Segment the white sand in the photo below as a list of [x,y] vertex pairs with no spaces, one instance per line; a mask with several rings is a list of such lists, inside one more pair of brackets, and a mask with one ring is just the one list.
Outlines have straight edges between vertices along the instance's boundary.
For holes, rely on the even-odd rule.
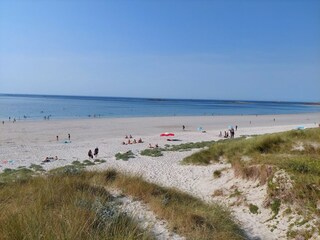
[[[214,170],[230,166],[226,164],[218,164],[207,166],[188,166],[180,165],[179,161],[193,152],[166,152],[163,157],[154,158],[138,155],[139,151],[147,148],[150,142],[153,146],[157,143],[160,147],[166,144],[179,144],[189,142],[195,142],[220,139],[218,135],[220,131],[225,131],[229,125],[238,125],[236,136],[286,131],[301,125],[308,127],[316,127],[320,120],[320,113],[307,114],[264,116],[225,116],[191,117],[166,117],[142,118],[64,120],[37,121],[33,122],[22,121],[14,123],[8,122],[0,126],[0,172],[5,168],[16,168],[20,166],[28,166],[32,163],[39,164],[48,156],[57,156],[60,160],[44,164],[45,170],[68,164],[75,160],[83,160],[88,159],[87,154],[88,150],[99,146],[99,158],[108,162],[90,168],[95,169],[104,169],[112,167],[123,171],[142,175],[145,179],[163,185],[180,189],[207,201],[213,201],[219,198],[212,198],[213,190],[225,188],[228,192],[233,185],[238,186],[244,192],[251,190],[255,192],[245,194],[249,203],[256,202],[260,206],[263,200],[265,192],[265,187],[260,187],[253,189],[255,183],[245,181],[234,178],[233,173],[227,170],[221,179],[213,179],[212,174]],[[260,237],[262,239],[280,239],[284,237],[287,229],[286,224],[280,222],[278,228],[271,233],[270,222],[264,223],[271,215],[268,209],[263,209],[260,214],[250,214],[244,204],[232,207],[233,212],[244,228],[252,236]],[[137,156],[129,161],[115,160],[114,155],[119,152],[125,152],[131,149]],[[124,136],[130,134],[137,139],[141,137],[145,142],[141,144],[123,145],[121,141],[125,141]],[[158,135],[163,132],[174,132],[179,142],[169,142]],[[71,143],[64,143],[69,133],[71,134]],[[203,133],[196,130],[201,125],[207,132]],[[224,198],[220,196],[220,201],[228,205]],[[182,131],[182,125],[186,125],[186,131]],[[55,141],[58,134],[59,142]]]

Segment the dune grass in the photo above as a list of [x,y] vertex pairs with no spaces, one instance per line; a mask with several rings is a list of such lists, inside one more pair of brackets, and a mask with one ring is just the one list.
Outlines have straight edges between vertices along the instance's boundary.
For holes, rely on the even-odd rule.
[[76,174],[70,174],[65,170],[63,175],[60,170],[60,174],[55,175],[51,172],[50,176],[44,177],[33,177],[28,179],[23,182],[8,182],[0,186],[0,239],[24,239],[28,240],[41,239],[111,239],[117,240],[128,239],[155,239],[146,231],[142,231],[137,224],[132,218],[121,212],[117,208],[113,198],[104,188],[90,185],[87,180],[95,174],[80,171]]
[[146,149],[141,151],[140,153],[142,156],[146,156],[157,157],[163,156],[163,152],[162,154],[163,149],[157,148],[154,148],[150,149]]
[[[117,239],[151,239],[155,238],[147,231],[141,230],[136,222],[129,216],[118,210],[116,199],[104,187],[115,187],[121,190],[125,194],[130,195],[146,203],[159,217],[167,220],[171,230],[189,239],[246,239],[245,235],[225,208],[215,204],[209,205],[194,197],[174,189],[166,188],[147,182],[140,177],[128,176],[119,173],[114,170],[110,170],[103,172],[86,172],[81,164],[77,163],[54,169],[40,176],[34,176],[34,171],[27,169],[21,169],[30,173],[23,181],[8,181],[0,184],[0,233],[1,239]],[[0,175],[6,175],[12,170],[8,170]]]
[[175,189],[162,187],[145,181],[141,177],[129,176],[118,173],[114,170],[110,170],[104,173],[104,179],[108,185],[121,189],[124,193],[132,196],[145,202],[158,216],[167,220],[169,224],[170,229],[189,239],[246,239],[246,236],[236,223],[232,219],[230,212],[222,206],[215,204],[207,204],[192,196]]
[[[320,199],[320,128],[315,129],[295,130],[281,133],[269,134],[253,137],[248,139],[243,138],[220,141],[215,143],[208,149],[199,152],[187,157],[183,161],[184,164],[193,164],[206,165],[218,161],[222,157],[231,163],[235,171],[236,175],[246,178],[260,179],[261,184],[268,183],[268,190],[271,197],[271,202],[276,202],[277,207],[282,201],[298,203],[304,210],[308,210],[320,216],[320,212],[317,208],[317,204]],[[290,175],[294,185],[291,193],[284,198],[278,196],[277,187],[270,182],[274,172],[279,169],[283,169]],[[250,159],[245,161],[243,157]],[[277,212],[275,207],[275,214]]]
[[160,148],[146,149],[141,151],[140,154],[144,156],[158,157],[163,156],[163,152],[168,151],[178,151],[180,152],[185,151],[189,151],[193,149],[197,149],[211,146],[214,142],[215,141],[204,141],[202,142],[194,142],[186,143],[175,145],[170,145],[166,144],[164,148]]
[[115,154],[116,160],[122,160],[127,161],[131,158],[135,158],[135,156],[131,150],[128,151],[124,153],[119,153]]

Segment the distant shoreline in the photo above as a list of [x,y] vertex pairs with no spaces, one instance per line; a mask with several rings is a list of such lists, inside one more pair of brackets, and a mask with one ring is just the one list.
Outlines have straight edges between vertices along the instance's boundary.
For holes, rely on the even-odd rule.
[[[320,114],[320,112],[305,112],[303,113],[295,113],[273,114],[252,114],[230,115],[187,115],[165,116],[125,116],[121,117],[117,116],[113,117],[112,116],[90,117],[76,117],[56,118],[53,116],[51,116],[50,120],[45,120],[41,118],[32,118],[20,119],[16,119],[17,122],[58,122],[69,121],[67,122],[74,121],[107,120],[113,120],[134,119],[139,120],[150,119],[150,120],[159,118],[163,119],[168,118],[166,119],[191,118],[211,118],[209,119],[224,117],[222,118],[227,118],[250,117],[269,117],[276,118],[280,116],[284,117],[287,116],[293,116],[291,117],[300,116],[315,115],[315,116]],[[9,123],[8,118],[1,118],[0,116],[0,121],[5,121],[5,123]],[[12,122],[13,118],[9,121]]]

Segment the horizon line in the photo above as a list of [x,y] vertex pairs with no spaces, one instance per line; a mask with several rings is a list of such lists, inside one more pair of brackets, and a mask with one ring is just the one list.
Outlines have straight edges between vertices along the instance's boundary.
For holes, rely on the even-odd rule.
[[24,93],[0,93],[0,96],[23,96],[27,97],[38,96],[59,97],[77,97],[98,98],[109,98],[138,99],[142,99],[163,100],[185,100],[185,101],[189,100],[210,101],[222,101],[243,102],[263,102],[284,103],[297,103],[312,104],[316,104],[316,105],[320,104],[320,101],[299,101],[277,100],[251,100],[245,99],[247,100],[241,99],[208,99],[202,98],[204,99],[198,98],[174,98],[152,97],[135,97],[113,96],[105,96],[99,95],[95,96],[91,95],[68,95],[54,94]]

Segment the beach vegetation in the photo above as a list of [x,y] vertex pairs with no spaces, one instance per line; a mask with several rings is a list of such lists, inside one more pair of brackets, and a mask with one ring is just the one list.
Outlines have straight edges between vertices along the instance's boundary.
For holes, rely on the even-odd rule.
[[163,156],[163,152],[162,154],[163,149],[157,148],[153,148],[151,149],[146,149],[141,151],[140,154],[143,156],[158,157]]
[[33,164],[32,164],[28,167],[31,169],[35,171],[40,172],[45,171],[41,165]]
[[213,174],[214,178],[220,178],[221,176],[221,171],[219,170],[215,170]]
[[207,147],[211,146],[214,142],[215,141],[205,141],[201,142],[195,142],[185,143],[174,145],[165,144],[165,147],[163,148],[158,148],[146,149],[141,151],[140,154],[144,156],[158,157],[163,156],[163,152],[168,151],[176,151],[181,152],[186,151],[190,151],[194,149],[198,149]]
[[135,158],[135,156],[131,150],[128,151],[124,153],[118,153],[115,155],[116,159],[117,160],[121,160],[119,159],[126,161],[130,159],[131,158]]
[[84,167],[81,163],[81,165],[67,165],[53,169],[48,172],[51,175],[55,175],[68,176],[79,175],[84,172]]
[[32,170],[27,168],[14,169],[6,168],[6,170],[5,168],[1,174],[0,172],[0,183],[2,184],[14,182],[21,182],[19,183],[26,181],[33,176],[37,174]]
[[157,216],[166,220],[171,230],[174,231],[188,239],[246,239],[246,236],[233,219],[230,212],[223,206],[216,204],[208,204],[197,198],[176,189],[163,187],[146,181],[140,177],[125,175],[118,173],[114,170],[109,170],[104,173],[106,182],[109,185],[121,189],[123,193],[129,195],[146,203]]
[[87,166],[95,165],[96,164],[92,161],[88,160],[84,160],[83,163],[86,167]]
[[110,193],[103,188],[88,184],[88,180],[94,176],[88,172],[81,175],[52,175],[45,177],[37,177],[31,178],[22,184],[14,183],[3,185],[0,189],[0,200],[1,204],[0,223],[0,235],[2,240],[17,239],[24,239],[28,240],[39,239],[110,239],[114,240],[127,239],[131,240],[140,239],[155,239],[147,230],[142,230],[137,223],[132,217],[118,209],[115,200]]
[[216,189],[213,193],[212,195],[213,197],[222,196],[224,195],[224,193],[222,189]]
[[[296,203],[297,207],[316,214],[320,214],[317,208],[317,204],[320,200],[320,128],[313,128],[315,129],[293,130],[286,132],[262,135],[249,138],[230,139],[213,143],[209,148],[193,154],[183,159],[182,163],[187,164],[195,164],[208,165],[222,158],[231,164],[236,176],[247,179],[258,180],[262,184],[267,184],[269,197],[267,205],[270,207],[275,217],[278,213],[282,203]],[[279,171],[284,171],[278,176]],[[298,148],[296,146],[303,146]]]
[[258,206],[257,206],[253,204],[249,204],[249,211],[253,214],[258,214],[258,210],[259,210]]
[[[208,204],[199,199],[175,189],[167,188],[147,182],[140,177],[124,175],[112,169],[102,172],[91,172],[83,171],[83,167],[76,167],[74,164],[49,171],[45,176],[34,176],[29,178],[22,184],[14,181],[5,183],[0,187],[0,200],[1,204],[0,223],[0,235],[2,239],[58,239],[152,239],[156,238],[146,229],[141,229],[133,216],[126,214],[118,206],[117,197],[107,191],[110,187],[118,189],[124,194],[146,203],[158,217],[166,220],[171,231],[175,232],[189,239],[246,239],[247,237],[234,220],[229,212],[225,207],[215,204]],[[6,175],[15,171],[13,170],[5,170]],[[75,169],[81,170],[74,174]],[[22,169],[33,172],[31,169]]]
[[176,145],[170,145],[165,148],[166,151],[189,151],[193,149],[198,149],[208,147],[212,145],[215,141],[203,141],[201,142],[194,142],[184,143]]
[[95,158],[94,163],[101,163],[99,164],[104,163],[107,161],[103,159],[96,159]]

